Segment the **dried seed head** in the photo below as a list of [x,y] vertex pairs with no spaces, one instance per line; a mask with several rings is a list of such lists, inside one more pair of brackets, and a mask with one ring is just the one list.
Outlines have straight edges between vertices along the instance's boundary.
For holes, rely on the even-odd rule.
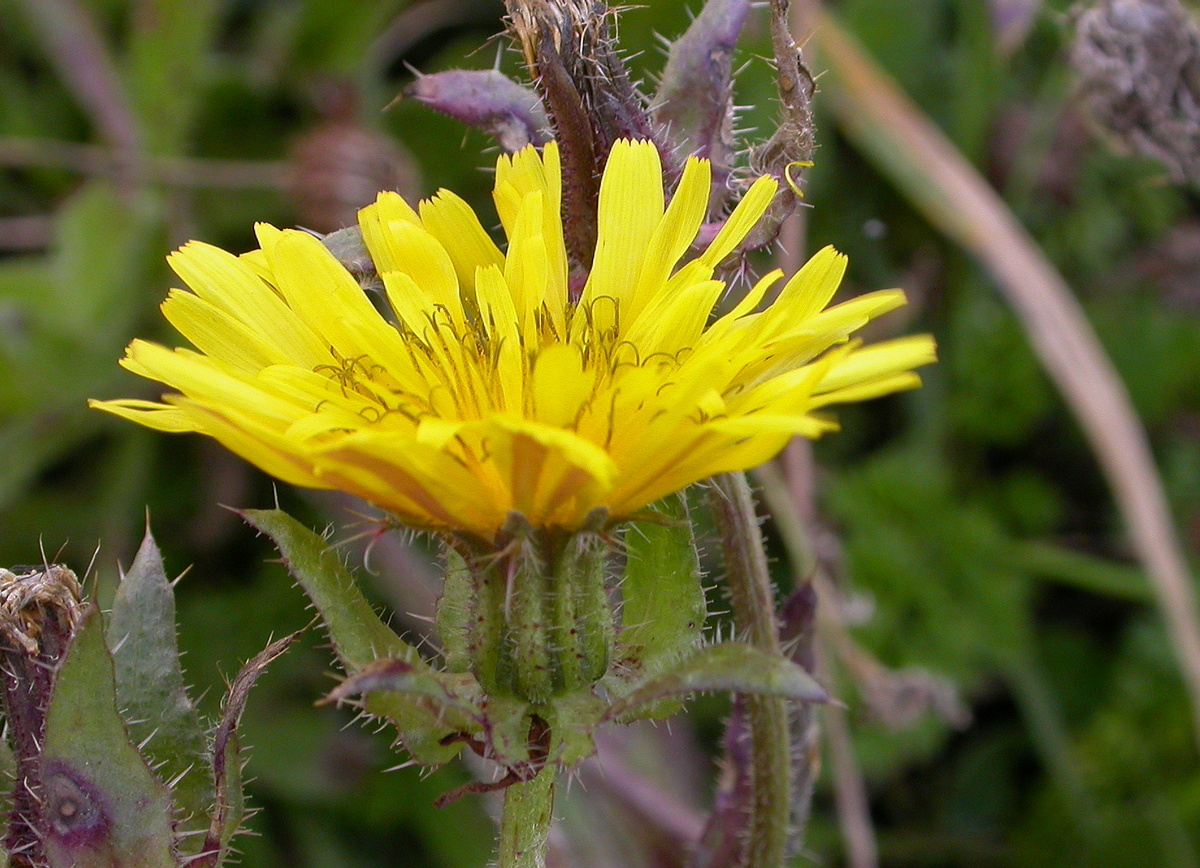
[[81,587],[74,573],[64,566],[0,568],[0,687],[10,742],[18,765],[7,834],[3,843],[15,868],[43,865],[44,835],[42,824],[44,797],[41,773],[41,747],[44,741],[46,713],[58,671],[74,633],[84,614]]
[[10,569],[0,568],[0,642],[14,650],[20,649],[30,656],[38,655],[43,649],[41,642],[44,632],[50,630],[69,638],[82,615],[81,588],[75,574],[65,566],[52,565],[44,568],[18,567]]
[[1078,88],[1092,120],[1120,150],[1146,155],[1162,163],[1176,182],[1200,186],[1200,22],[1177,0],[1106,0],[1075,9],[1076,38],[1070,58],[1078,76]]

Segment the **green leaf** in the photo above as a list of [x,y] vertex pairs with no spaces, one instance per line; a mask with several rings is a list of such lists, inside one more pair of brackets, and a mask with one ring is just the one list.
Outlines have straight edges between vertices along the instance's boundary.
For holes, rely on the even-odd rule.
[[[145,301],[129,291],[130,284],[144,279],[151,261],[150,250],[160,242],[157,233],[157,203],[149,196],[131,202],[123,198],[113,186],[95,182],[84,187],[70,199],[59,216],[51,262],[54,293],[49,297],[34,300],[44,327],[71,339],[76,347],[85,348],[97,364],[126,341],[130,324],[145,309]],[[66,371],[77,371],[79,358],[63,358],[59,363]]]
[[605,720],[625,719],[645,705],[676,697],[684,697],[698,692],[721,691],[774,696],[805,702],[828,702],[828,693],[803,668],[781,656],[773,655],[752,646],[738,643],[723,643],[699,649],[689,657],[657,676],[650,679],[631,694],[611,705],[605,715]]
[[[349,673],[354,674],[380,658],[395,658],[416,667],[428,668],[414,648],[399,637],[379,617],[358,588],[353,576],[323,539],[280,510],[245,510],[240,513],[247,522],[270,537],[279,549],[287,568],[313,602],[327,628],[337,654]],[[442,738],[454,732],[429,705],[403,696],[378,694],[367,698],[365,706],[368,713],[389,719],[397,726],[406,747],[420,763],[434,765],[444,763],[455,756],[462,747],[457,744],[441,744]]]
[[113,662],[106,647],[100,613],[92,606],[80,624],[58,676],[47,716],[45,742],[42,758],[42,788],[47,820],[44,839],[50,868],[174,868],[169,790],[154,776],[130,740],[116,706]]
[[244,510],[239,513],[248,523],[271,538],[279,549],[287,568],[309,597],[326,625],[338,656],[350,672],[357,671],[377,659],[388,657],[415,664],[421,661],[417,651],[392,631],[376,613],[359,589],[353,576],[323,539],[280,510]]
[[[173,804],[181,813],[181,833],[206,829],[214,790],[207,770],[209,763],[206,741],[206,729],[185,688],[176,635],[174,595],[158,548],[148,528],[135,560],[117,589],[107,632],[115,667],[117,703],[127,721],[130,734],[162,779],[171,782]],[[199,842],[193,839],[192,852]]]
[[1145,573],[1138,569],[1051,543],[1031,542],[1014,544],[1013,553],[1016,564],[1024,571],[1090,592],[1141,603],[1153,602],[1153,595]]
[[213,57],[210,48],[226,4],[212,0],[148,0],[139,7],[139,14],[130,16],[131,27],[125,36],[127,47],[125,53],[130,99],[141,123],[148,150],[156,154],[181,154],[206,88],[202,86]]
[[[398,694],[420,699],[432,705],[435,712],[445,717],[448,723],[464,718],[483,717],[484,711],[478,703],[479,686],[471,675],[439,672],[426,665],[415,665],[402,660],[383,658],[371,663],[342,682],[328,697],[329,701],[341,701],[355,696],[381,693]],[[463,719],[461,724],[464,729],[477,727]]]
[[522,699],[499,696],[488,697],[486,739],[497,762],[504,766],[513,766],[519,763],[527,762],[530,758],[530,705]]
[[[700,642],[707,613],[695,538],[684,495],[680,493],[661,500],[650,511],[662,517],[661,521],[646,521],[627,528],[625,536],[627,557],[622,585],[622,629],[618,637],[622,663],[607,680],[611,696],[624,696],[692,651]],[[642,707],[639,716],[662,719],[682,711],[683,699],[670,699],[661,703]]]
[[595,754],[596,750],[593,734],[597,726],[604,720],[607,709],[604,702],[592,690],[574,692],[556,699],[553,704],[554,716],[552,723],[554,738],[551,748],[550,760],[566,768],[572,768]]

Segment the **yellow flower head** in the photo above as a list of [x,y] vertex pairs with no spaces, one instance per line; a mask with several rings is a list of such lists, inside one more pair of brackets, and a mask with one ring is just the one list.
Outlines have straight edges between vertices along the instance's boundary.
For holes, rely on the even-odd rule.
[[560,209],[562,178],[555,144],[498,159],[494,198],[508,241],[507,255],[495,245],[465,201],[444,190],[415,210],[390,192],[359,213],[363,237],[385,287],[388,309],[381,313],[347,270],[311,234],[259,225],[260,250],[237,257],[203,243],[188,243],[169,262],[193,292],[173,290],[163,305],[164,315],[197,349],[174,349],[135,339],[121,364],[176,391],[159,403],[140,400],[92,402],[101,409],[163,431],[206,433],[265,471],[292,484],[351,492],[417,527],[462,531],[490,540],[514,510],[537,526],[576,529],[597,506],[619,519],[672,492],[717,473],[751,468],[771,458],[793,434],[814,437],[836,426],[814,413],[825,405],[873,397],[919,384],[911,369],[934,360],[933,341],[922,335],[862,348],[848,337],[871,319],[904,303],[900,290],[875,292],[826,309],[844,272],[845,258],[827,247],[786,283],[773,303],[758,310],[781,272],[764,276],[732,310],[709,322],[725,287],[712,273],[757,223],[777,191],[774,179],[758,179],[704,252],[687,257],[704,218],[710,187],[710,165],[691,158],[669,205],[665,203],[659,156],[649,142],[618,142],[608,160],[600,190],[597,249],[583,292],[572,299]]

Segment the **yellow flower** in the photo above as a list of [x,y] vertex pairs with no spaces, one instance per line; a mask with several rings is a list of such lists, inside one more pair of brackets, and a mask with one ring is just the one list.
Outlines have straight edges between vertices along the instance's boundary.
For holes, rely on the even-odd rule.
[[554,143],[498,160],[494,198],[508,241],[507,255],[494,244],[466,202],[446,190],[412,210],[396,193],[383,193],[359,214],[363,237],[386,289],[387,309],[382,312],[317,238],[303,232],[258,226],[259,250],[237,257],[203,243],[188,243],[169,262],[193,291],[172,290],[162,312],[197,350],[133,341],[122,365],[174,389],[161,403],[139,400],[91,402],[101,409],[163,431],[206,433],[265,471],[292,484],[351,492],[417,527],[463,531],[489,540],[514,510],[536,526],[578,528],[592,509],[605,506],[613,518],[626,517],[659,498],[714,474],[753,467],[773,457],[793,434],[814,437],[836,426],[816,412],[827,404],[865,399],[920,384],[911,369],[934,360],[933,341],[920,335],[863,348],[848,337],[872,318],[905,303],[900,290],[875,292],[826,309],[845,269],[845,258],[827,247],[786,283],[774,302],[759,310],[781,272],[764,276],[733,309],[709,323],[725,287],[712,273],[757,223],[777,190],[773,179],[759,178],[708,247],[684,263],[705,215],[710,186],[710,164],[691,158],[669,204],[665,204],[659,155],[649,142],[618,142],[602,178],[595,259],[578,299],[571,294],[562,222],[559,155]]

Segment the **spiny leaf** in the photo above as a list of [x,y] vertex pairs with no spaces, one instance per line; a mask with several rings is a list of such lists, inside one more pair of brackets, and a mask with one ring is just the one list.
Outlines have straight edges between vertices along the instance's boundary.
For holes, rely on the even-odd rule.
[[463,673],[471,671],[471,644],[468,638],[471,634],[469,621],[472,616],[474,588],[470,568],[458,552],[450,548],[446,555],[446,568],[441,597],[438,602],[436,613],[437,632],[443,644],[443,658],[448,671]]
[[171,846],[172,834],[169,790],[154,776],[130,740],[116,706],[113,662],[106,647],[100,612],[92,606],[79,627],[57,679],[47,717],[42,776],[46,852],[50,868],[176,868]]
[[673,495],[656,503],[651,510],[664,518],[662,523],[644,522],[629,530],[625,538],[627,555],[624,577],[621,585],[623,627],[619,639],[641,663],[647,673],[653,674],[676,661],[699,643],[707,612],[693,527],[682,495]]
[[172,781],[172,802],[180,812],[180,832],[205,830],[213,796],[206,740],[206,729],[186,692],[176,636],[174,595],[158,548],[148,528],[130,571],[123,576],[114,600],[107,633],[115,668],[117,702],[135,742],[141,745],[144,757],[155,767],[162,780]]
[[373,662],[345,680],[328,695],[328,701],[337,702],[360,695],[379,693],[402,694],[427,699],[454,716],[464,715],[482,717],[483,711],[476,702],[479,687],[472,676],[439,672],[425,665],[416,666],[404,660],[384,658]]
[[[351,574],[323,539],[280,510],[246,510],[240,513],[247,522],[273,539],[289,571],[310,598],[324,622],[339,658],[349,673],[353,674],[379,658],[395,658],[417,667],[426,666],[415,649],[399,637],[381,620],[358,588]],[[461,745],[440,743],[455,730],[446,726],[436,709],[420,700],[398,696],[369,696],[364,706],[370,714],[389,719],[396,725],[407,749],[422,764],[436,765],[448,761],[461,749]]]
[[380,657],[393,657],[413,664],[420,660],[417,650],[405,642],[381,620],[358,588],[353,576],[323,539],[280,510],[244,510],[240,514],[251,525],[271,538],[279,549],[287,568],[309,597],[327,627],[339,658],[349,671],[356,671]]
[[566,768],[573,767],[597,753],[593,735],[596,728],[604,719],[606,709],[605,704],[593,691],[580,691],[557,698],[553,704],[553,718],[551,722],[554,739],[551,747],[550,760]]
[[773,655],[752,646],[736,643],[723,643],[702,648],[674,666],[640,686],[636,691],[610,706],[605,716],[607,720],[623,719],[646,704],[674,697],[682,697],[698,692],[721,691],[774,696],[805,702],[828,702],[828,694],[803,668],[781,656]]
[[504,766],[511,766],[530,760],[530,709],[529,704],[520,699],[497,696],[488,698],[486,738],[490,749],[497,762]]

